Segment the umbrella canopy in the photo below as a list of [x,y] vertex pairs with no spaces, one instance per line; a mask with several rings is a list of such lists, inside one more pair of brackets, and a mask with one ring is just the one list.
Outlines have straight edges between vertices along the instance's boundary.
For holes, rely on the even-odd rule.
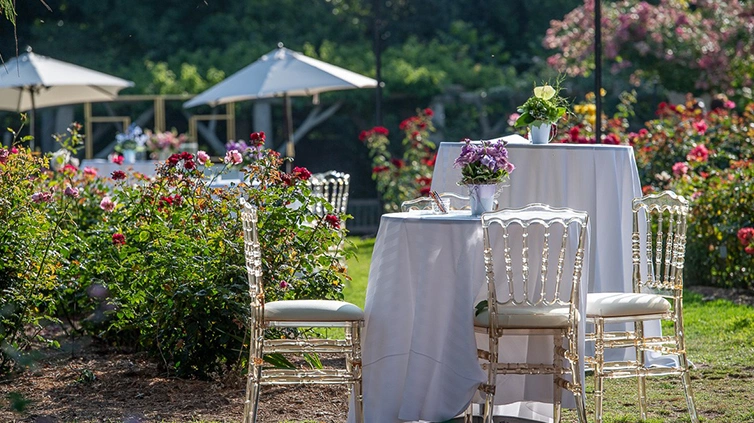
[[7,62],[5,70],[0,69],[0,110],[15,111],[31,111],[30,132],[34,135],[34,119],[35,109],[70,104],[107,101],[113,100],[121,89],[133,86],[133,82],[112,76],[86,68],[29,52]]
[[7,71],[0,71],[0,110],[15,111],[26,111],[34,109],[62,105],[113,100],[121,89],[133,86],[133,82],[75,65],[32,53],[25,53],[16,58],[9,60],[6,65]]
[[[213,106],[232,102],[281,96],[285,98],[287,143],[286,155],[293,158],[295,154],[292,126],[291,96],[302,96],[317,95],[322,92],[360,88],[371,88],[377,86],[377,81],[373,79],[285,48],[281,46],[277,49],[272,51],[184,104],[184,108],[205,104]],[[290,161],[287,167],[291,167]]]
[[308,96],[330,91],[360,88],[375,88],[378,82],[373,79],[285,48],[281,47],[266,54],[256,61],[185,103],[183,107],[188,108],[203,104],[214,106],[231,102],[264,98],[288,96]]

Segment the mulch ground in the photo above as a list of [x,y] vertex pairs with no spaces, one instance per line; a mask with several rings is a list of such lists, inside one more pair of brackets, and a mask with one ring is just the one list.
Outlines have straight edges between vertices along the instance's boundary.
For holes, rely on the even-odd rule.
[[[76,340],[72,353],[70,343],[64,345],[68,351],[46,351],[47,355],[36,361],[35,367],[0,382],[0,422],[49,423],[123,422],[128,423],[163,422],[241,422],[245,392],[245,381],[241,376],[211,381],[188,380],[166,377],[154,362],[149,360],[142,354],[128,354],[120,353],[84,338]],[[259,423],[294,421],[345,422],[347,410],[347,391],[345,387],[328,386],[263,387],[260,402]],[[10,393],[18,393],[23,401],[28,401],[21,413],[10,410]]]

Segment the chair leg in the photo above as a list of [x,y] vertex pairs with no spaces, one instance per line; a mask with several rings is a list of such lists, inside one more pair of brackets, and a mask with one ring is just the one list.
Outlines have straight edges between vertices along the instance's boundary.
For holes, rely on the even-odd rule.
[[680,353],[678,354],[679,364],[682,371],[681,378],[691,422],[694,423],[698,423],[699,419],[696,411],[691,384],[688,361],[685,346],[685,333],[683,325],[683,318],[682,313],[679,312],[675,324],[675,331],[676,345],[677,349]]
[[[562,378],[562,374],[553,373],[553,422],[560,422],[561,416],[562,392],[562,385],[560,382]],[[561,334],[554,336],[553,367],[556,369],[562,369],[563,365],[563,358],[562,353],[564,336]]]
[[634,323],[634,328],[637,339],[639,339],[641,343],[635,347],[635,351],[637,364],[637,376],[638,398],[640,417],[642,420],[646,420],[647,416],[646,375],[643,370],[645,369],[645,346],[643,342],[644,336],[644,321],[639,321]]
[[246,393],[246,398],[244,406],[244,423],[256,423],[259,402],[263,352],[262,350],[263,330],[255,324],[257,323],[252,321],[252,325],[250,344],[250,349],[248,369]]
[[493,423],[494,399],[496,384],[498,357],[498,334],[496,333],[489,332],[489,353],[488,382],[485,388],[485,397],[483,421],[485,423]]
[[604,369],[604,320],[600,318],[596,320],[594,324],[595,328],[595,352],[594,375],[595,418],[595,423],[602,423],[603,419],[602,410],[603,403],[604,377],[603,373]]
[[463,423],[473,423],[473,403],[469,404],[469,405],[464,413],[464,418]]
[[351,342],[351,352],[346,354],[345,360],[346,364],[346,369],[351,375],[353,382],[351,388],[351,392],[354,408],[354,421],[360,423],[364,423],[363,410],[362,375],[361,354],[361,322],[353,322],[350,327],[346,328],[345,339]]

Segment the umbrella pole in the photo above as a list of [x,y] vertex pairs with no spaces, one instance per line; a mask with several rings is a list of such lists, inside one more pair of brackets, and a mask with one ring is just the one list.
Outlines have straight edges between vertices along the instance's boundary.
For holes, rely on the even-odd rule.
[[36,111],[35,100],[35,93],[32,87],[30,90],[30,94],[32,108],[31,110],[29,124],[30,122],[30,135],[31,137],[29,145],[30,150],[34,152],[35,142],[35,115]]
[[[286,114],[286,126],[287,138],[288,138],[286,146],[286,156],[292,159],[295,157],[295,147],[293,135],[292,112],[291,100],[289,95],[285,93],[284,99]],[[286,172],[292,172],[292,161],[286,161]]]

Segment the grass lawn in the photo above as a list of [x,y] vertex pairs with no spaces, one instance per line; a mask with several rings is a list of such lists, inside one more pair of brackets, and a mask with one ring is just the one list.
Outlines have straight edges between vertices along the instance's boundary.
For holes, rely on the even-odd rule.
[[[698,411],[702,421],[720,423],[754,422],[754,308],[720,300],[705,302],[700,295],[687,292],[684,298],[684,313],[688,354],[696,369],[692,371],[692,383]],[[649,378],[647,384],[649,414],[647,422],[656,423],[689,422],[683,391],[678,378],[673,377]],[[634,379],[606,380],[606,398],[604,405],[606,423],[640,423],[636,401],[636,385]],[[351,238],[358,249],[357,256],[348,261],[349,270],[352,280],[345,289],[346,300],[363,307],[374,239]],[[587,404],[589,411],[593,410],[592,391],[592,379],[587,377]],[[568,410],[563,421],[577,421],[575,414]]]

